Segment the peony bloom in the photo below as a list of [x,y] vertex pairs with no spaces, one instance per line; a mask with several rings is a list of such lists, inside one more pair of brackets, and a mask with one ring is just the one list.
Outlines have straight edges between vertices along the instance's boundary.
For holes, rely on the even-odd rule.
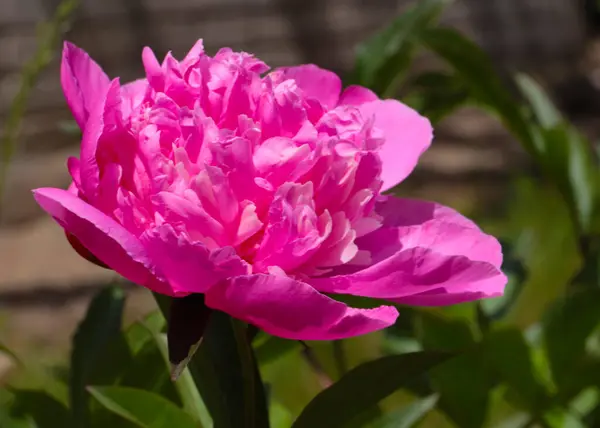
[[255,325],[271,334],[291,339],[326,340],[356,336],[392,325],[399,314],[394,306],[357,310],[327,296],[336,293],[371,297],[409,305],[445,305],[501,295],[507,279],[500,270],[502,255],[499,243],[452,209],[434,203],[380,195],[407,177],[433,138],[429,121],[396,100],[381,100],[366,88],[351,86],[342,91],[340,79],[332,72],[310,65],[269,70],[265,64],[251,55],[222,49],[213,57],[206,55],[200,40],[181,62],[168,54],[161,65],[148,47],[142,56],[147,78],[121,85],[118,79],[110,80],[86,53],[69,43],[64,45],[61,80],[68,104],[83,133],[80,156],[66,162],[73,181],[68,190],[45,188],[34,190],[36,200],[66,231],[71,242],[80,253],[116,271],[124,277],[155,292],[177,297],[202,292],[206,305]]

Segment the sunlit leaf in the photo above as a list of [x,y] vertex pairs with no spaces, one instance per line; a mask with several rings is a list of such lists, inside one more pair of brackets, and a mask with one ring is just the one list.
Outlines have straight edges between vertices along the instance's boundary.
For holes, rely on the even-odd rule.
[[328,428],[343,427],[354,418],[375,405],[382,399],[404,386],[413,379],[423,375],[434,367],[448,360],[453,354],[439,352],[425,351],[422,352],[383,357],[377,360],[365,363],[351,370],[338,381],[315,397],[307,406],[293,424],[293,428],[300,428],[320,426],[327,426]]
[[410,428],[414,426],[430,411],[434,408],[438,400],[438,395],[431,395],[431,396],[415,401],[400,409],[386,415],[374,424],[372,428]]
[[272,336],[268,336],[267,338],[255,347],[255,351],[257,360],[261,365],[266,365],[284,356],[290,352],[296,351],[302,348],[302,345],[297,341],[284,339]]
[[142,321],[132,323],[127,329],[125,334],[131,351],[133,355],[140,351],[147,342],[153,340],[153,333],[157,333],[161,332],[166,324],[164,317],[160,311],[154,311],[146,316]]
[[516,75],[515,79],[522,93],[529,103],[540,125],[545,128],[550,128],[555,126],[562,122],[563,119],[560,113],[555,107],[550,98],[536,81],[527,75],[522,73]]
[[190,416],[174,404],[159,395],[143,390],[124,387],[108,386],[106,387],[89,387],[88,390],[94,398],[108,410],[131,422],[142,428],[165,428],[169,427],[186,428],[198,428],[198,423]]
[[[208,427],[212,425],[211,419],[207,409],[200,395],[188,368],[186,367],[180,374],[174,385],[179,394],[184,410],[200,423],[202,427]],[[153,341],[163,357],[165,370],[170,367],[168,348],[166,335],[158,332],[149,330],[152,335]]]
[[513,226],[506,230],[516,238],[516,252],[522,260],[527,273],[527,278],[514,304],[506,315],[505,320],[524,329],[540,319],[545,309],[557,298],[563,295],[569,283],[581,268],[582,260],[574,225],[567,205],[556,189],[538,184],[532,181],[523,179],[517,183],[515,195],[511,200],[510,218]]

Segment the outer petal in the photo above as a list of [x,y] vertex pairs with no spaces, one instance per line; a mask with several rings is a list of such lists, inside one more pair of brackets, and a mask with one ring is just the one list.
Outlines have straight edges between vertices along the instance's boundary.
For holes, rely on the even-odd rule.
[[157,274],[152,263],[139,240],[117,222],[71,193],[61,189],[49,188],[34,189],[34,197],[43,209],[47,212],[69,233],[75,236],[80,243],[102,262],[129,280],[159,293],[170,295],[177,295]]
[[220,248],[211,252],[203,244],[191,242],[185,237],[177,234],[170,225],[165,224],[145,232],[140,239],[146,248],[148,253],[164,275],[171,287],[184,293],[203,293],[217,283],[232,276],[248,274],[249,268],[247,263],[240,259],[233,248],[229,247]]
[[237,277],[209,289],[206,294],[206,302],[207,306],[224,311],[236,317],[258,326],[270,334],[290,339],[305,340],[332,340],[355,336],[378,330],[392,325],[399,314],[394,307],[383,306],[373,309],[359,309],[351,308],[320,293],[310,286],[285,276],[257,274]]
[[342,274],[311,280],[311,284],[321,291],[389,299],[397,303],[419,305],[443,305],[502,295],[507,279],[500,269],[502,261],[501,247],[496,239],[484,233],[473,223],[452,209],[428,202],[387,197],[377,205],[376,211],[384,217],[384,225],[378,230],[358,239],[356,243],[363,254],[370,254],[372,264],[349,274]]
[[415,167],[420,156],[430,146],[433,136],[433,130],[429,121],[407,106],[395,100],[372,101],[361,105],[359,108],[364,117],[374,116],[374,125],[384,133],[385,141],[379,153],[382,160],[382,176],[383,184],[382,191],[392,188],[407,177]]
[[65,42],[63,49],[61,69],[61,82],[67,102],[80,128],[83,130],[93,106],[101,101],[105,95],[109,84],[109,79],[97,63],[90,58],[87,53],[69,42]]
[[346,88],[341,95],[339,102],[339,105],[349,105],[358,106],[370,102],[379,100],[378,96],[370,90],[364,87],[355,85],[351,85]]
[[334,73],[312,64],[307,64],[294,67],[286,67],[277,69],[274,73],[282,73],[283,80],[290,79],[294,79],[299,87],[308,98],[312,98],[317,100],[328,109],[332,109],[337,106],[342,86],[340,78]]
[[122,131],[121,96],[120,85],[118,79],[114,79],[110,84],[103,98],[97,100],[97,104],[93,106],[93,110],[90,113],[87,125],[83,132],[80,156],[80,176],[82,191],[89,200],[93,201],[96,195],[100,181],[100,172],[96,154],[97,154],[98,145],[101,138],[112,134],[114,136],[117,132]]
[[124,118],[128,118],[131,116],[131,112],[142,103],[148,89],[148,83],[146,79],[139,79],[123,85],[121,89],[123,101],[122,106],[122,113]]

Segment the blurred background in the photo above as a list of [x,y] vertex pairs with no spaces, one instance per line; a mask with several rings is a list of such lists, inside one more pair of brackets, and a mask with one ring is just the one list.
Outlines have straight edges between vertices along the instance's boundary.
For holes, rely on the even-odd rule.
[[[143,46],[150,45],[160,58],[169,50],[180,57],[201,37],[209,53],[225,46],[254,53],[272,67],[311,62],[345,75],[353,68],[356,45],[391,23],[409,3],[401,0],[81,0],[64,37],[85,49],[109,74],[127,81],[142,75],[140,55]],[[45,359],[60,358],[66,351],[72,333],[94,291],[114,279],[113,274],[80,259],[65,240],[61,229],[36,206],[29,190],[39,186],[66,187],[69,183],[65,162],[66,156],[78,153],[78,140],[59,85],[59,55],[55,55],[49,66],[44,69],[29,96],[4,196],[4,208],[0,216],[0,339],[17,352],[36,352]],[[544,85],[568,118],[594,142],[600,133],[600,15],[593,0],[457,0],[443,12],[440,23],[455,27],[476,41],[490,55],[500,75],[507,76],[518,70],[528,72]],[[435,143],[412,176],[398,189],[401,193],[446,203],[469,215],[481,216],[498,212],[511,195],[510,178],[529,169],[529,160],[517,143],[497,121],[473,108],[461,108],[438,124]],[[0,133],[6,132],[9,108],[19,89],[22,69],[37,51],[40,24],[52,18],[60,0],[0,0]],[[150,295],[132,288],[127,313],[131,320],[153,307]],[[420,54],[410,72],[439,68],[439,60],[428,54]],[[8,358],[0,361],[0,375],[11,367]]]

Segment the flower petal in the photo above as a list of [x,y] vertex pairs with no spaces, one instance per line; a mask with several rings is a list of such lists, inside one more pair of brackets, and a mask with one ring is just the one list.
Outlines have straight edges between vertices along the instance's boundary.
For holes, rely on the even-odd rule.
[[109,83],[109,79],[98,64],[91,59],[87,53],[69,42],[65,42],[63,48],[61,70],[61,84],[68,104],[80,128],[83,130],[93,106],[102,100],[106,93]]
[[98,259],[124,277],[133,282],[160,293],[170,295],[176,295],[169,286],[157,276],[156,271],[144,248],[138,239],[114,220],[76,196],[65,190],[54,188],[42,188],[34,190],[34,197],[41,207],[47,212],[69,233],[75,236],[80,243]]
[[428,202],[387,197],[376,205],[376,211],[384,218],[383,227],[356,240],[361,254],[369,254],[371,263],[350,273],[341,273],[329,277],[312,279],[309,283],[320,291],[389,299],[397,303],[417,305],[443,305],[502,295],[507,278],[500,270],[502,259],[501,247],[497,240],[481,231],[476,225],[452,209]]
[[98,145],[101,138],[116,135],[119,131],[123,131],[122,125],[121,106],[121,97],[120,84],[118,79],[114,79],[109,85],[107,91],[101,99],[96,100],[96,103],[89,115],[87,125],[84,130],[81,143],[80,162],[80,170],[81,190],[88,200],[93,202],[96,196],[100,182],[100,171],[97,156]]
[[379,100],[378,96],[370,90],[364,87],[355,85],[351,85],[346,88],[342,93],[339,101],[339,105],[349,105],[358,106],[370,102]]
[[237,277],[219,284],[206,292],[206,306],[226,312],[235,317],[256,325],[267,333],[289,339],[302,340],[332,340],[356,336],[385,328],[393,324],[399,314],[394,307],[384,306],[372,309],[359,309],[351,308],[320,293],[307,284],[282,275],[257,274]]
[[312,64],[299,65],[301,66],[278,68],[274,73],[282,73],[282,80],[290,79],[294,79],[299,88],[304,92],[305,96],[319,101],[322,105],[328,109],[334,109],[337,105],[341,90],[342,84],[340,78],[334,73]]
[[385,138],[385,141],[379,153],[382,161],[382,176],[383,184],[382,191],[392,188],[407,177],[415,167],[421,154],[430,146],[433,136],[433,130],[429,121],[414,110],[395,100],[385,100],[365,103],[359,106],[362,115],[366,117],[374,116],[374,126],[382,131]]
[[122,109],[123,118],[126,119],[130,117],[133,110],[140,105],[143,101],[148,89],[148,83],[146,79],[140,79],[124,84],[121,88],[123,102],[121,107]]
[[247,263],[240,259],[232,247],[224,247],[210,252],[206,246],[199,242],[192,242],[184,236],[177,234],[171,225],[165,224],[152,229],[147,230],[140,238],[152,260],[156,263],[172,288],[182,293],[203,293],[217,283],[232,276],[248,274],[249,267]]

